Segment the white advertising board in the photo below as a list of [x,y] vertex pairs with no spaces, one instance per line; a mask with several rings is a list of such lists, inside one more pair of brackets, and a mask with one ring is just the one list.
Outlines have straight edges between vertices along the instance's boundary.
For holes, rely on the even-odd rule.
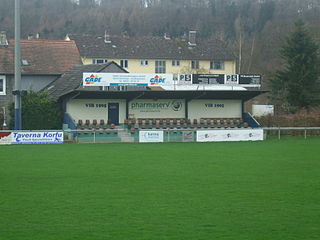
[[118,73],[83,73],[83,86],[152,86],[170,86],[174,85],[173,78],[173,74],[140,74]]
[[11,143],[12,141],[12,137],[11,132],[0,132],[0,145],[12,144]]
[[61,144],[64,142],[63,133],[62,131],[52,132],[47,131],[43,132],[12,132],[12,144]]
[[198,130],[197,133],[197,142],[212,142],[231,141],[258,141],[263,140],[263,129],[251,129],[237,130],[231,129],[233,130]]
[[180,99],[156,99],[158,100],[152,99],[137,99],[130,102],[129,103],[129,114],[135,118],[163,118],[164,115],[168,118],[184,118],[185,114],[185,101]]
[[139,134],[139,142],[163,142],[164,140],[164,138],[163,131],[140,131]]

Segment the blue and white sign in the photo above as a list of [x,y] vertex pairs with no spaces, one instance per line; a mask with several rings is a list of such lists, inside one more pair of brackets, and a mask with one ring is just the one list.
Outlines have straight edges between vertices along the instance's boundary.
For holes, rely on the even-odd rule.
[[163,131],[140,131],[139,134],[139,142],[163,142],[164,140],[164,138]]
[[64,141],[63,132],[57,131],[58,132],[45,131],[43,132],[12,132],[11,137],[12,135],[12,144],[62,144]]
[[83,73],[83,86],[149,86],[153,87],[158,86],[171,86],[174,84],[173,79],[173,74],[140,74],[118,73]]

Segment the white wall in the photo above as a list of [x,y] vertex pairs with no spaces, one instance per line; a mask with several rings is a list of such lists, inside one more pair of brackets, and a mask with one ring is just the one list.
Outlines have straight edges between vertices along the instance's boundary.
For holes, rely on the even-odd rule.
[[257,117],[269,115],[274,115],[274,105],[252,105],[252,112],[253,116],[257,116]]
[[95,119],[99,121],[104,118],[105,122],[108,118],[108,103],[119,103],[119,123],[123,123],[126,117],[126,101],[122,99],[71,99],[67,104],[66,108],[66,112],[70,114],[73,119],[74,119],[77,123],[79,119],[84,120],[89,120],[91,121]]
[[150,99],[137,99],[139,100],[134,100],[129,103],[129,118],[185,118],[185,99],[156,99],[158,100]]
[[[140,99],[129,102],[129,118],[185,118],[185,99],[160,99],[156,100],[152,99]],[[108,120],[108,103],[119,103],[119,122],[123,123],[126,118],[126,100],[122,99],[73,99],[68,102],[66,111],[69,113],[76,122],[80,119],[83,120],[89,120],[91,121],[95,119],[99,121],[101,119]],[[242,104],[241,100],[208,100],[193,100],[188,103],[189,110],[188,108],[189,119],[212,118],[242,118]]]
[[242,104],[241,100],[213,100],[207,99],[209,100],[193,100],[188,103],[188,112],[189,116],[188,117],[189,119],[212,118],[241,118],[242,116]]

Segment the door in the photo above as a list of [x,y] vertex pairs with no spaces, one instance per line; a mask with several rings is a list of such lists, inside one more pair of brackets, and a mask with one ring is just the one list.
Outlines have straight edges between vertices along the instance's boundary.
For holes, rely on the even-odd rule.
[[113,124],[118,125],[119,125],[119,103],[109,103],[108,106],[108,120],[110,120]]

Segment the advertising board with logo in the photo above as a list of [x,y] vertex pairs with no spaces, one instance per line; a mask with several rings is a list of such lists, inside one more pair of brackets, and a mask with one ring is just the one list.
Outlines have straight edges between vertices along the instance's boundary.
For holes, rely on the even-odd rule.
[[173,76],[178,85],[187,85],[191,84],[208,85],[220,85],[224,84],[229,85],[239,85],[247,87],[259,87],[261,84],[261,75],[253,74],[178,74]]
[[11,143],[12,141],[12,137],[11,132],[0,132],[0,145],[12,144]]
[[64,141],[63,132],[58,131],[56,132],[52,132],[46,131],[44,132],[13,132],[11,133],[12,139],[12,144],[62,144]]
[[163,142],[164,140],[164,138],[163,131],[140,131],[139,134],[139,142]]
[[137,118],[163,118],[163,116],[165,116],[169,118],[184,118],[185,114],[185,103],[183,100],[179,99],[160,99],[156,100],[148,99],[143,100],[139,99],[140,100],[135,100],[130,102],[129,105],[129,114],[134,115],[136,119]]
[[183,136],[182,134],[183,138],[183,141],[186,142],[193,142],[194,138],[194,132],[192,131],[183,131]]
[[174,85],[173,78],[173,74],[140,74],[118,73],[83,73],[83,86],[146,86],[170,86]]
[[212,142],[231,141],[258,141],[263,140],[263,129],[252,129],[236,130],[232,129],[234,130],[198,130],[197,133],[197,142]]

